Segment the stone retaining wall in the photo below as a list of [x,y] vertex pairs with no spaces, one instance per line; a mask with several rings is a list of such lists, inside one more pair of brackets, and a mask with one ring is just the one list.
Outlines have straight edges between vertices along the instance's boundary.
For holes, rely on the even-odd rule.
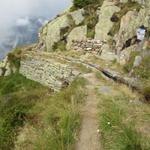
[[99,40],[86,40],[82,41],[76,40],[78,41],[73,41],[72,48],[74,50],[81,50],[89,52],[100,52],[101,50],[101,48],[103,45],[105,43]]
[[55,90],[56,91],[58,91],[65,86],[66,86],[75,78],[75,74],[73,74],[72,68],[69,66],[56,61],[56,60],[48,58],[39,57],[31,55],[32,56],[26,55],[25,58],[22,59],[20,69],[20,73],[25,76],[29,79],[36,81]]

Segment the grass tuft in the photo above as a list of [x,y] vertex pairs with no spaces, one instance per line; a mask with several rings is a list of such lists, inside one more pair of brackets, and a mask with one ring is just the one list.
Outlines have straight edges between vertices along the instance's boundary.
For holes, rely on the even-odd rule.
[[[39,119],[39,123],[38,124],[34,124],[30,125],[34,128],[35,132],[34,135],[35,133],[34,139],[29,137],[28,139],[24,139],[23,143],[18,143],[19,148],[20,148],[26,143],[27,147],[33,142],[32,147],[36,150],[46,149],[47,150],[51,150],[51,148],[55,149],[56,150],[69,150],[73,149],[73,145],[75,140],[76,140],[77,135],[80,124],[80,113],[79,109],[80,103],[81,105],[84,100],[85,94],[84,87],[86,83],[84,79],[82,78],[78,78],[67,88],[63,90],[58,93],[55,93],[48,98],[41,101],[34,106],[34,107],[31,111],[31,113],[37,115]],[[20,134],[20,135],[23,134],[23,130]]]
[[[102,144],[105,150],[148,150],[150,147],[150,139],[144,134],[139,130],[139,126],[137,124],[139,123],[139,119],[143,124],[143,119],[145,122],[145,118],[140,118],[138,118],[143,116],[137,116],[140,112],[137,113],[137,111],[140,111],[146,115],[148,112],[141,110],[142,106],[137,106],[136,108],[136,112],[133,112],[133,104],[128,103],[130,99],[130,96],[125,95],[125,93],[120,93],[116,92],[119,94],[111,95],[106,95],[108,96],[101,95],[100,98],[101,100],[99,105],[100,111],[100,116],[99,114],[100,122],[101,138]],[[140,123],[140,127],[141,129],[141,125]]]

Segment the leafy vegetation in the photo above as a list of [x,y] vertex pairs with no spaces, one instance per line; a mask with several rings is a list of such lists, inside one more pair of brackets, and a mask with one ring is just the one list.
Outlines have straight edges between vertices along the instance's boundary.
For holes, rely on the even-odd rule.
[[41,114],[41,120],[43,123],[43,128],[38,128],[36,125],[35,127],[37,130],[36,135],[37,133],[37,137],[35,141],[34,140],[34,145],[35,149],[45,149],[49,150],[52,148],[56,150],[71,150],[73,146],[73,144],[76,138],[78,129],[79,129],[80,123],[79,105],[83,102],[85,95],[83,88],[85,84],[85,80],[81,78],[79,78],[73,82],[71,86],[70,86],[66,89],[58,93],[53,95],[49,100],[44,101],[45,104],[43,106],[43,102],[39,103],[39,105],[35,106],[35,112],[33,113],[40,113],[38,109],[43,110]]
[[13,51],[8,54],[8,61],[9,61],[11,66],[9,67],[13,68],[16,67],[14,68],[19,69],[20,65],[21,53],[22,53],[21,48],[17,48],[13,50],[11,50]]
[[0,121],[0,149],[5,150],[13,149],[18,127],[20,127],[24,125],[28,112],[32,107],[35,103],[37,101],[43,96],[43,93],[47,92],[47,89],[42,87],[42,86],[35,82],[27,79],[21,75],[17,73],[11,75],[7,77],[0,77],[0,114],[1,112]]
[[73,0],[73,5],[77,8],[82,8],[90,4],[97,4],[101,1],[97,0]]
[[60,41],[56,43],[54,43],[53,47],[53,51],[65,51],[66,49],[66,43],[64,41]]
[[[79,104],[82,104],[85,94],[83,88],[85,84],[85,80],[81,78],[76,79],[69,87],[65,89],[58,93],[52,93],[50,89],[46,88],[35,82],[27,79],[20,74],[16,73],[9,76],[0,78],[0,114],[1,112],[0,121],[0,149],[5,150],[9,150],[14,149],[14,146],[22,149],[24,146],[25,150],[32,142],[32,146],[35,149],[51,149],[52,146],[55,150],[68,149],[70,150],[76,137],[76,136],[80,123]],[[34,129],[35,132],[31,133],[27,140],[20,143],[18,138],[23,132],[24,128],[27,124]],[[31,138],[35,135],[36,138]]]
[[150,56],[146,56],[142,58],[142,60],[141,64],[137,67],[135,67],[133,68],[133,64],[136,56],[141,54],[139,53],[141,52],[136,51],[135,52],[131,52],[129,61],[127,61],[129,62],[125,64],[123,70],[124,68],[124,71],[128,73],[133,69],[132,74],[132,76],[133,76],[139,79],[140,82],[141,80],[141,91],[147,101],[149,101],[150,99],[150,87],[149,83],[150,79]]
[[85,15],[84,13],[85,18],[83,22],[84,25],[87,25],[87,37],[93,39],[95,35],[95,27],[98,21],[98,14],[97,16],[96,11],[99,6],[100,5],[89,5],[84,8],[85,10]]

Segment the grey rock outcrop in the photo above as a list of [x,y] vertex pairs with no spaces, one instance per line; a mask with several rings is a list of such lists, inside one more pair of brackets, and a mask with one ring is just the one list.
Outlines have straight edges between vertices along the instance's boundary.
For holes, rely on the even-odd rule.
[[[50,21],[42,28],[40,33],[39,34],[39,43],[37,48],[43,50],[50,52],[53,51],[53,46],[60,41],[65,38],[67,38],[68,35],[73,28],[74,27],[78,25],[83,22],[84,18],[84,9],[81,9],[71,12],[68,11],[60,15],[54,19]],[[79,35],[79,39],[80,37],[80,36],[83,32]]]
[[112,61],[117,59],[117,57],[114,52],[113,52],[108,44],[104,44],[101,49],[101,57],[100,55],[101,59],[108,61]]
[[113,21],[112,23],[110,19],[112,17],[113,13],[117,12],[121,9],[119,7],[115,6],[115,3],[113,2],[108,1],[104,1],[104,2],[101,8],[99,16],[99,21],[96,26],[95,29],[95,39],[103,41],[107,40],[111,37],[108,34],[113,25]]
[[116,42],[117,40],[116,47],[119,52],[120,51],[124,44],[128,39],[132,38],[136,35],[136,31],[139,26],[143,25],[147,27],[149,27],[150,15],[149,17],[148,13],[146,9],[141,9],[138,13],[136,10],[132,11],[129,11],[126,15],[122,17],[120,26],[120,30],[119,31],[116,35],[114,39]]
[[70,50],[72,45],[73,41],[80,40],[80,41],[88,39],[87,38],[86,34],[87,36],[87,26],[86,25],[84,26],[80,26],[73,29],[68,36],[67,41],[67,49]]
[[85,17],[84,16],[84,11],[85,13],[84,9],[79,9],[79,10],[71,12],[70,14],[72,17],[76,25],[80,25],[79,24],[83,22],[81,21],[83,21]]
[[8,57],[6,56],[3,61],[0,62],[0,76],[7,76],[11,74],[12,72],[12,70],[10,64],[8,60]]
[[67,15],[63,15],[59,17],[50,22],[47,26],[47,33],[45,41],[46,46],[46,50],[48,51],[52,51],[53,45],[59,41],[61,40],[61,29],[62,29],[66,28],[70,26],[70,21]]

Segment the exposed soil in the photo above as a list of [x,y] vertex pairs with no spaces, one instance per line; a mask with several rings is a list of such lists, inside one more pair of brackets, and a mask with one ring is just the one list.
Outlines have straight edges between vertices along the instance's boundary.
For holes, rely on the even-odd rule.
[[98,82],[94,74],[95,73],[89,73],[91,74],[85,74],[84,77],[85,78],[88,80],[88,84],[86,88],[87,88],[87,98],[84,105],[82,109],[82,122],[80,131],[79,138],[76,144],[75,150],[99,150],[101,149],[100,142],[100,138],[98,130],[98,116],[97,118],[98,112],[97,106],[98,104],[98,99],[96,98],[96,94],[95,87],[98,86],[99,80]]

